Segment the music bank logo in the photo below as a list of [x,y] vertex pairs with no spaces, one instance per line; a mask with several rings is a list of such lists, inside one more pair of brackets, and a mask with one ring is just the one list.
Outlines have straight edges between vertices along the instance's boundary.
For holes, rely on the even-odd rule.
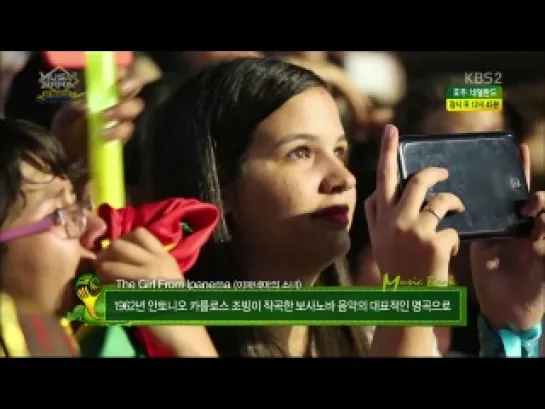
[[450,274],[447,280],[443,280],[433,276],[429,276],[425,278],[419,278],[415,277],[402,279],[400,275],[396,276],[390,277],[388,273],[385,273],[382,278],[382,290],[385,291],[388,289],[395,291],[400,287],[438,287],[457,286],[456,280]]
[[37,95],[36,100],[42,103],[62,103],[71,100],[81,99],[84,95],[83,88],[83,84],[78,77],[78,73],[69,71],[61,67],[58,67],[46,73],[39,72],[39,77],[38,81],[42,91]]

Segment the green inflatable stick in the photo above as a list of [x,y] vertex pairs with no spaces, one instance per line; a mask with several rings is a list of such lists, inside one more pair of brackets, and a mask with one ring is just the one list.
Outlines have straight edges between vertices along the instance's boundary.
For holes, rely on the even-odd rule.
[[107,141],[102,137],[101,133],[104,128],[116,123],[108,123],[102,117],[101,112],[115,105],[119,101],[116,87],[117,79],[117,68],[114,51],[86,51],[86,59],[85,74],[87,103],[89,111],[88,129],[89,141],[89,161],[92,178],[94,182],[93,200],[97,205],[106,203],[115,208],[121,208],[125,206],[125,193],[123,167],[123,146],[121,141]]

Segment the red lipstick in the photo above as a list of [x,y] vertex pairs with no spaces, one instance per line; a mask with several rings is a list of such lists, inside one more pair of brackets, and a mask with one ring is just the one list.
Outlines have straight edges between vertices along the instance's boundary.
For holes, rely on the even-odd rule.
[[349,223],[349,218],[348,214],[349,208],[348,206],[332,206],[320,210],[312,214],[312,217],[333,223],[343,227],[346,227]]

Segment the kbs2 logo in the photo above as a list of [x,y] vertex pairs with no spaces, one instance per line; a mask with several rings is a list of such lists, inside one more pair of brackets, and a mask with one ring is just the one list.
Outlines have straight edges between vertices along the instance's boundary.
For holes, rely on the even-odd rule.
[[484,71],[486,72],[477,71],[473,72],[465,72],[465,84],[486,85],[502,85],[502,78],[503,74],[500,72]]

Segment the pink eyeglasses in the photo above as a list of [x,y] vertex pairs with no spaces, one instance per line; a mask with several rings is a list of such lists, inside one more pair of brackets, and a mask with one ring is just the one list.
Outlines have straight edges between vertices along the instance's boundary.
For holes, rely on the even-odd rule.
[[86,203],[77,203],[75,204],[55,211],[41,220],[0,232],[0,242],[7,242],[12,240],[47,231],[55,226],[64,226],[68,238],[79,238],[86,232],[88,219],[86,211],[90,210],[90,205]]

